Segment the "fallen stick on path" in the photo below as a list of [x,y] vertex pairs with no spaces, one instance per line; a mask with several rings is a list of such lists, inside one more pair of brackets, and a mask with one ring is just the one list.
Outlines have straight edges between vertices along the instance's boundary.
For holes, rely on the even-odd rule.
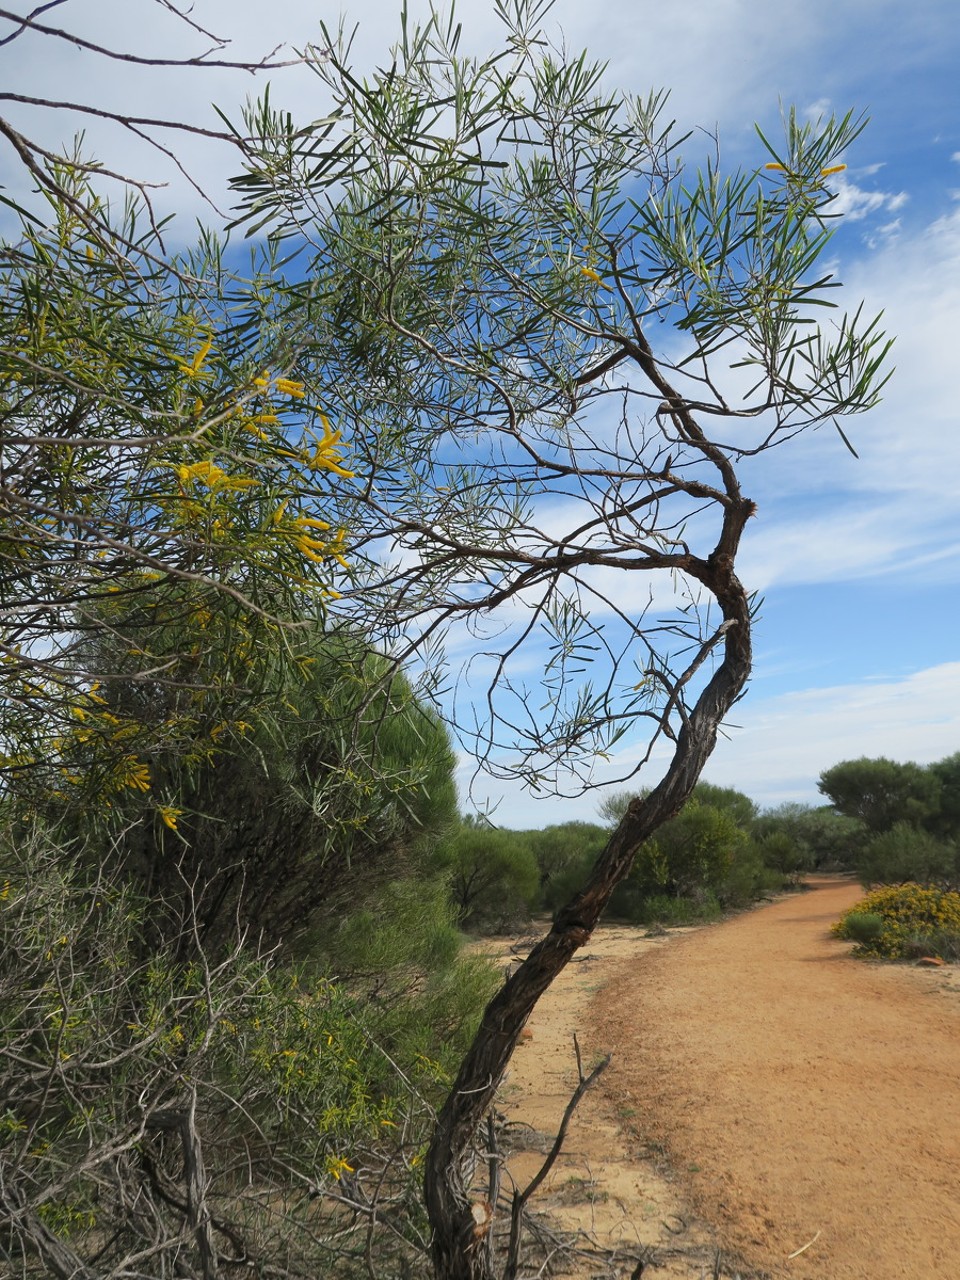
[[787,1256],[787,1260],[791,1260],[799,1256],[814,1244],[821,1234],[821,1230],[818,1230],[812,1239],[792,1253]]

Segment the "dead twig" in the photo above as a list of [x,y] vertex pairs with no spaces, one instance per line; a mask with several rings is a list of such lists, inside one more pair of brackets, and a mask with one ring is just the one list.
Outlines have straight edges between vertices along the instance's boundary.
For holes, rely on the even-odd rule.
[[552,1147],[538,1172],[522,1192],[515,1190],[512,1201],[510,1234],[507,1261],[502,1280],[516,1280],[519,1258],[524,1208],[530,1199],[547,1177],[560,1153],[573,1115],[583,1096],[608,1066],[613,1056],[609,1053],[585,1076],[583,1070],[581,1052],[578,1039],[575,1033],[573,1039],[577,1064],[578,1084],[566,1107]]
[[787,1256],[787,1260],[791,1260],[801,1255],[814,1244],[821,1234],[821,1230],[817,1230],[816,1234],[805,1244]]

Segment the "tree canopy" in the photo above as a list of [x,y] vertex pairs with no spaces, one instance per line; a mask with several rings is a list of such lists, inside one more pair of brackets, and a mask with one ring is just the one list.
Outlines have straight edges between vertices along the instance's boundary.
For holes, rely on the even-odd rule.
[[884,758],[864,758],[842,762],[822,773],[819,788],[830,799],[836,812],[855,822],[860,832],[853,837],[858,872],[866,884],[891,883],[906,881],[952,886],[960,882],[960,756],[955,754],[928,766],[897,762]]
[[[806,124],[788,112],[782,142],[758,136],[759,166],[726,175],[712,156],[698,170],[688,166],[659,94],[642,100],[605,89],[600,67],[550,49],[538,29],[542,8],[498,5],[506,36],[503,50],[485,60],[459,56],[453,19],[406,26],[388,67],[361,81],[334,36],[318,73],[333,106],[326,120],[301,127],[266,103],[247,116],[244,131],[261,138],[237,187],[244,203],[238,223],[282,239],[296,256],[313,337],[296,360],[296,375],[346,432],[362,479],[345,504],[356,574],[343,599],[381,644],[402,659],[463,626],[480,639],[452,712],[456,728],[493,775],[519,778],[534,790],[589,784],[594,762],[614,756],[631,726],[647,725],[646,745],[617,756],[625,779],[665,757],[662,780],[629,807],[580,893],[558,911],[553,927],[494,999],[440,1114],[425,1171],[437,1275],[462,1278],[491,1275],[487,1251],[465,1247],[478,1225],[470,1189],[473,1139],[532,1007],[592,929],[639,848],[688,796],[750,671],[752,598],[735,573],[737,553],[755,505],[741,486],[740,463],[819,425],[870,409],[878,397],[888,342],[861,311],[820,324],[837,282],[818,263],[831,238],[830,178],[863,124],[849,116]],[[549,646],[542,678],[530,680],[523,647],[534,636]]]

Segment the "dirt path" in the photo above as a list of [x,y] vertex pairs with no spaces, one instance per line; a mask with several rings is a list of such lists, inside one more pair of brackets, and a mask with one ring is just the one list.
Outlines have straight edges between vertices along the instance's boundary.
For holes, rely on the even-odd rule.
[[[693,1280],[709,1273],[715,1252],[712,1235],[699,1223],[666,1165],[626,1128],[637,1113],[623,1097],[613,1102],[597,1087],[583,1098],[568,1132],[562,1153],[532,1206],[565,1232],[586,1232],[602,1252],[553,1258],[553,1274],[577,1278],[631,1276],[641,1258],[655,1258],[655,1280]],[[608,974],[629,957],[631,965],[677,938],[649,939],[637,928],[604,924],[538,1003],[502,1088],[498,1108],[507,1120],[508,1161],[506,1182],[525,1187],[541,1167],[578,1079],[572,1037],[578,1032],[585,1073],[603,1056],[603,1047],[589,1029],[591,1004]],[[529,948],[519,939],[500,939],[485,943],[482,949],[506,967]]]
[[[850,958],[848,945],[830,938],[829,925],[861,895],[858,886],[823,879],[809,891],[608,967],[592,1009],[591,1046],[616,1053],[604,1085],[613,1101],[628,1099],[640,1131],[664,1144],[699,1210],[716,1227],[722,1244],[779,1280],[953,1280],[960,1275],[960,999],[942,993],[957,975],[864,963]],[[818,1234],[815,1243],[791,1261],[787,1256]]]

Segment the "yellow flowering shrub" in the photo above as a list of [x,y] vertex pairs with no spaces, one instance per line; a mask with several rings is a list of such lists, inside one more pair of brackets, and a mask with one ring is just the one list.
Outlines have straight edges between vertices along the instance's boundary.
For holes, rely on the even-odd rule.
[[891,959],[900,959],[917,950],[921,942],[930,953],[938,953],[942,948],[942,942],[953,934],[960,938],[960,893],[908,883],[875,889],[847,911],[831,929],[837,937],[848,938],[855,936],[850,927],[851,918],[867,915],[879,917],[883,923],[882,929],[875,938],[858,941],[856,952]]

